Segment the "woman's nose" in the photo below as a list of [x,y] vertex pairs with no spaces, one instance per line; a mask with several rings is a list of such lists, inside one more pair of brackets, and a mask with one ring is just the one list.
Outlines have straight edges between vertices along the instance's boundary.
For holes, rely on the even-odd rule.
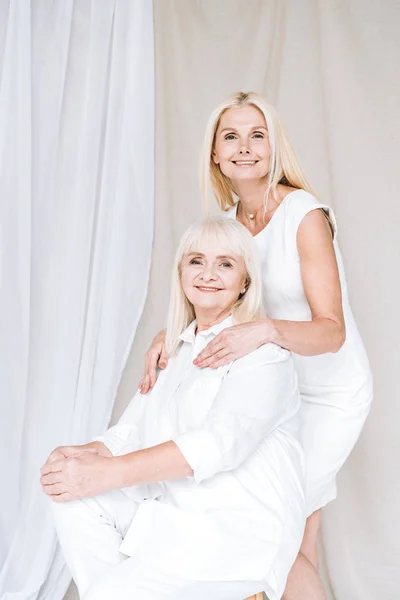
[[201,278],[205,281],[215,280],[216,278],[215,266],[211,265],[205,267],[201,274]]
[[247,144],[246,143],[242,143],[240,147],[239,152],[241,154],[248,154],[250,153],[250,149],[249,149]]

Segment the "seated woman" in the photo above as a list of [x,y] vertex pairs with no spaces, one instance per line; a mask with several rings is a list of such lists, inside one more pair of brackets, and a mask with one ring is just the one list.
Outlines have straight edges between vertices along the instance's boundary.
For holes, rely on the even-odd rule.
[[195,367],[192,360],[224,327],[262,318],[260,265],[252,235],[237,221],[216,216],[190,228],[181,239],[174,265],[166,344],[172,358],[147,396],[137,393],[117,425],[108,430],[104,436],[84,446],[62,447],[52,452],[42,470],[41,485],[53,501],[56,529],[70,569],[84,600],[152,600],[168,598],[189,600],[240,599],[265,590],[270,600],[281,599],[287,575],[298,553],[306,520],[303,481],[303,454],[298,439],[299,391],[290,352],[269,342],[246,356],[217,369]]

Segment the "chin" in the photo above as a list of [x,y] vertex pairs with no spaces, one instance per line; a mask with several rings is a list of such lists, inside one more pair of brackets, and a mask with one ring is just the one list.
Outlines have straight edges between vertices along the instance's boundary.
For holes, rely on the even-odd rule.
[[241,180],[256,180],[263,179],[266,175],[257,170],[249,169],[250,170],[240,172],[236,171],[232,178],[232,179]]
[[234,181],[257,180],[264,178],[267,175],[262,173],[258,170],[252,168],[246,169],[237,168],[239,169],[234,169],[229,173],[224,173],[228,178]]
[[211,310],[219,310],[219,306],[212,302],[208,302],[203,300],[204,301],[197,301],[193,303],[195,310],[197,309],[204,310],[204,309]]

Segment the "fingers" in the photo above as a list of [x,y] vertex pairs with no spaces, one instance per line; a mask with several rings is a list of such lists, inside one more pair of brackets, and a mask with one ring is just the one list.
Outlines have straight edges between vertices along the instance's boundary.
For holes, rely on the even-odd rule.
[[147,373],[146,374],[142,380],[141,384],[139,385],[139,389],[142,395],[143,394],[147,394],[148,392],[151,388],[151,382],[150,375],[151,374]]
[[226,354],[229,350],[227,349],[225,344],[215,338],[215,339],[206,346],[193,361],[195,365],[202,368],[209,365],[209,360],[216,356],[219,353],[225,351]]
[[61,480],[61,472],[55,473],[49,473],[41,476],[40,481],[43,491],[46,495],[51,496],[57,495],[66,492],[66,485]]
[[150,365],[148,375],[149,373],[149,389],[152,389],[154,386],[156,381],[157,367],[158,363],[159,355],[157,357],[157,361],[153,361]]
[[139,383],[138,388],[141,394],[146,394],[150,388],[150,378],[148,373],[146,369]]
[[224,348],[203,361],[201,364],[201,368],[207,368],[205,367],[216,368],[227,364],[233,360],[233,354],[228,350]]
[[54,483],[56,484],[42,486],[42,490],[46,495],[51,496],[57,495],[66,492],[66,488],[65,484],[61,483]]
[[209,365],[211,369],[212,368],[215,369],[225,365],[231,362],[236,359],[235,355],[231,353],[230,353],[226,355],[221,359]]
[[50,486],[45,486],[47,487],[42,489],[51,490],[48,494],[49,495],[58,495],[66,492],[66,487],[64,483],[59,482],[54,484]]
[[149,390],[153,388],[156,382],[157,376],[157,366],[163,369],[167,366],[169,357],[164,349],[160,352],[149,351],[146,355],[145,362],[145,371],[143,376],[138,386],[141,394],[146,394]]
[[53,501],[58,502],[67,502],[78,498],[74,496],[68,491],[66,483],[62,481],[62,472],[56,472],[54,473],[50,473],[41,476],[40,481],[42,487],[42,491]]
[[40,478],[40,482],[42,486],[50,486],[56,483],[60,483],[60,472],[56,472],[58,473],[51,473],[43,474]]
[[154,350],[150,349],[145,356],[145,371],[141,381],[139,385],[139,389],[141,394],[145,394],[153,387],[156,380],[156,371],[161,352],[158,350]]
[[158,365],[160,369],[164,369],[167,367],[169,356],[166,352],[164,348],[161,353],[159,363]]
[[154,387],[157,376],[157,367],[163,370],[167,366],[169,357],[165,350],[165,337],[166,333],[163,329],[154,339],[151,346],[145,355],[145,367],[144,372],[138,387],[141,394],[145,394]]
[[[65,457],[62,460],[54,461],[54,462],[50,464],[46,463],[40,470],[41,474],[40,481],[43,492],[52,500],[56,502],[67,502],[76,499],[67,489],[67,484],[63,481],[64,475],[62,469],[62,467],[65,462]],[[81,452],[81,454],[89,452],[93,452],[93,449],[88,449]]]
[[52,501],[58,503],[63,503],[72,501],[78,499],[78,497],[73,496],[70,492],[65,492],[57,495],[51,495],[49,496]]
[[42,467],[40,470],[41,475],[45,475],[59,471],[61,471],[61,460],[58,459],[51,462],[46,461],[46,462]]

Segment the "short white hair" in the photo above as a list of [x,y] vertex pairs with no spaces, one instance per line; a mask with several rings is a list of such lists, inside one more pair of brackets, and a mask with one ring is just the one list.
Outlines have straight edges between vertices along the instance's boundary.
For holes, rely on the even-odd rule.
[[179,344],[179,336],[195,318],[194,307],[184,293],[181,280],[181,265],[183,256],[193,251],[198,252],[205,252],[210,244],[218,240],[224,247],[224,252],[233,253],[243,258],[245,265],[247,281],[245,294],[241,295],[232,307],[232,315],[236,324],[258,320],[263,317],[261,268],[258,250],[251,234],[243,225],[234,219],[222,216],[214,216],[206,219],[189,227],[182,237],[177,250],[173,267],[170,302],[167,322],[166,347],[168,353],[173,355]]

